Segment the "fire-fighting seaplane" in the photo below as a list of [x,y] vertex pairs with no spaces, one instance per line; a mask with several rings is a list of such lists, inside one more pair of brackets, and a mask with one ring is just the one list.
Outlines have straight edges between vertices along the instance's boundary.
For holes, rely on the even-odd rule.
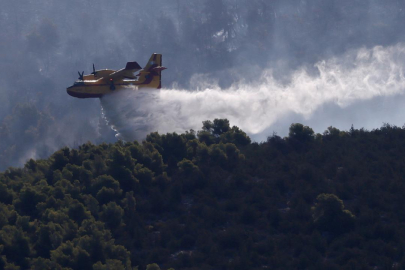
[[161,89],[161,71],[167,69],[162,66],[162,55],[154,53],[150,58],[146,66],[142,69],[137,62],[128,62],[125,68],[116,71],[108,69],[96,70],[93,63],[93,72],[88,75],[84,75],[84,70],[81,74],[79,71],[79,79],[71,86],[67,88],[67,93],[73,97],[82,98],[98,98],[125,88],[129,86],[134,86],[138,88],[148,88]]

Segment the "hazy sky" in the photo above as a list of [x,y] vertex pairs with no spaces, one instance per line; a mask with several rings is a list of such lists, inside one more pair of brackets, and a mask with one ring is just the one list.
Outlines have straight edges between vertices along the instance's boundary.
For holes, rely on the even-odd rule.
[[195,1],[175,0],[77,1],[61,2],[46,0],[27,1],[3,1],[0,16],[0,98],[2,102],[0,109],[0,169],[23,164],[28,157],[42,158],[64,145],[73,147],[87,141],[98,142],[115,140],[114,133],[105,124],[99,100],[78,100],[67,95],[65,89],[77,79],[77,71],[91,72],[92,64],[99,68],[120,69],[129,61],[137,61],[142,67],[153,52],[162,53],[164,64],[168,69],[163,72],[163,90],[159,92],[141,93],[132,92],[104,100],[104,114],[121,134],[129,139],[140,138],[149,131],[172,132],[201,127],[201,121],[225,116],[246,131],[257,141],[263,140],[275,131],[281,135],[287,135],[290,123],[297,122],[306,123],[321,133],[330,125],[348,130],[352,123],[355,127],[378,128],[385,122],[403,126],[404,112],[401,108],[404,91],[403,63],[405,59],[404,44],[405,2],[394,0],[287,1],[283,0],[207,0]]

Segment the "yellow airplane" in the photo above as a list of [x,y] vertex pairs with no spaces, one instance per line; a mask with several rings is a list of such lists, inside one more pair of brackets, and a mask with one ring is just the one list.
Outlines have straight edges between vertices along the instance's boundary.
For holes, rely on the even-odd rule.
[[[107,69],[101,70],[96,70],[93,63],[93,72],[89,75],[84,75],[84,70],[81,74],[79,71],[79,79],[71,86],[67,88],[67,93],[71,96],[79,98],[98,98],[110,93],[123,89],[128,86],[135,86],[138,88],[150,88],[161,89],[161,71],[167,69],[162,66],[162,55],[154,53],[150,58],[146,66],[142,69],[137,62],[128,62],[125,68],[116,71]],[[135,75],[133,74],[139,71],[139,74]]]

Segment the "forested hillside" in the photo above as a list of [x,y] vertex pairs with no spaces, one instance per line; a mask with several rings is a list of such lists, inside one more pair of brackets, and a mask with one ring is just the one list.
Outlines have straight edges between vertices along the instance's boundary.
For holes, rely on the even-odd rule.
[[165,269],[401,269],[405,267],[405,129],[387,124],[376,130],[351,129],[345,132],[331,127],[322,134],[315,134],[311,128],[300,124],[292,124],[287,138],[272,135],[266,142],[252,143],[249,137],[237,127],[231,127],[225,118],[204,122],[202,130],[168,134],[151,133],[143,142],[118,142],[114,144],[83,144],[77,149],[62,148],[46,160],[31,160],[22,168],[11,168],[0,174],[0,269],[137,269],[159,269]]

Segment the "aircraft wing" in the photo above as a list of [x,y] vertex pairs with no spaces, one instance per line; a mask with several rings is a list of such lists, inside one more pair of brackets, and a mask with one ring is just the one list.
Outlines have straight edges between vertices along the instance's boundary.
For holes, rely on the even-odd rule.
[[125,65],[127,66],[123,69],[121,69],[110,74],[104,78],[105,81],[109,81],[114,80],[112,81],[117,81],[125,79],[134,79],[137,77],[133,74],[136,72],[142,69],[137,62],[129,62]]

